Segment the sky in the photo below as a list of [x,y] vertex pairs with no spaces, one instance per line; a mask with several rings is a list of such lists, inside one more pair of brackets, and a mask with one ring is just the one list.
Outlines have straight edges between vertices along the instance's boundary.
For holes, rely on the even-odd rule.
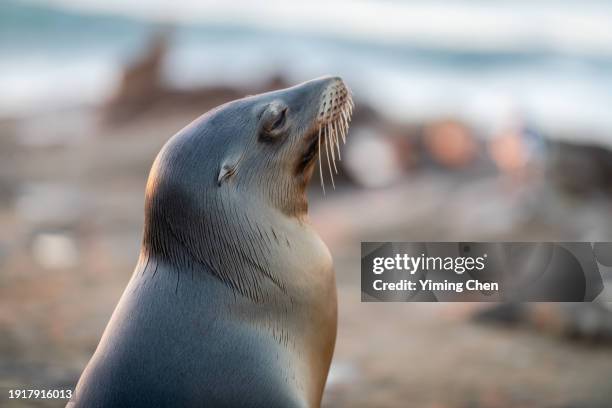
[[317,0],[305,2],[236,0],[232,1],[188,0],[29,0],[37,2],[93,12],[101,11],[161,21],[229,23],[256,27],[307,32],[377,42],[421,42],[446,48],[493,49],[522,49],[533,47],[549,49],[555,52],[606,55],[612,56],[612,2],[604,1],[523,0],[505,1],[434,1]]

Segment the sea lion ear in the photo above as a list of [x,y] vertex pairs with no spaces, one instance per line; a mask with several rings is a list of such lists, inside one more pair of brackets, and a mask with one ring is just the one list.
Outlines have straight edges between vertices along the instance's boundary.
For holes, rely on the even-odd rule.
[[235,173],[238,162],[238,157],[231,157],[224,160],[219,171],[217,182],[219,186]]

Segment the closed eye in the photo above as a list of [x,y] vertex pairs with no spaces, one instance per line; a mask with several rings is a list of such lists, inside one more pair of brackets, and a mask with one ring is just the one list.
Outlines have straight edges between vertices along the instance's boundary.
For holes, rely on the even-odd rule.
[[284,124],[286,117],[287,108],[284,108],[280,113],[278,117],[271,127],[271,130],[274,130],[280,128]]

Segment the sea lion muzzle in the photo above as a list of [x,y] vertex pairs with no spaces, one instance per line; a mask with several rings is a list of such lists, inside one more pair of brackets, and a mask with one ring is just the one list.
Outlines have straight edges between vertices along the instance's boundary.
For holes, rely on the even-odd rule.
[[354,105],[351,92],[341,78],[332,78],[327,81],[321,92],[319,107],[314,123],[314,128],[306,141],[306,149],[297,168],[298,173],[304,171],[319,153],[319,171],[322,189],[325,193],[324,178],[321,159],[321,144],[325,146],[326,157],[332,185],[335,189],[333,174],[338,172],[336,164],[336,151],[339,160],[341,160],[340,147],[340,141],[346,144],[346,137]]

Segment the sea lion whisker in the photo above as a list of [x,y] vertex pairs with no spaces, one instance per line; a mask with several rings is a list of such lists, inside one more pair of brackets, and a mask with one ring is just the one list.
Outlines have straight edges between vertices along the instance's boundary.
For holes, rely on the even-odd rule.
[[327,128],[326,126],[324,129],[324,135],[326,151],[327,160],[333,189],[335,189],[335,186],[331,164],[329,152],[329,138]]
[[331,122],[327,124],[327,126],[329,143],[329,147],[331,150],[332,162],[335,173],[338,174],[338,172],[335,161],[334,140],[334,134]]
[[333,122],[335,123],[333,124],[334,130],[335,142],[338,154],[338,158],[341,162],[342,159],[341,158],[340,146],[339,137],[338,132],[339,134],[338,126],[339,126],[337,122]]
[[331,127],[331,122],[329,122],[326,124],[327,130],[327,135],[330,140],[329,142],[331,147],[331,154],[332,160],[335,164],[335,152],[333,146],[334,141],[333,137],[333,133]]
[[344,144],[345,142],[346,144],[346,130],[348,129],[348,125],[346,117],[346,108],[344,108],[341,115],[342,125],[341,136]]
[[319,171],[321,184],[324,195],[325,195],[325,190],[323,174],[322,170],[321,153],[321,133],[322,129],[320,125],[318,132],[318,153]]

